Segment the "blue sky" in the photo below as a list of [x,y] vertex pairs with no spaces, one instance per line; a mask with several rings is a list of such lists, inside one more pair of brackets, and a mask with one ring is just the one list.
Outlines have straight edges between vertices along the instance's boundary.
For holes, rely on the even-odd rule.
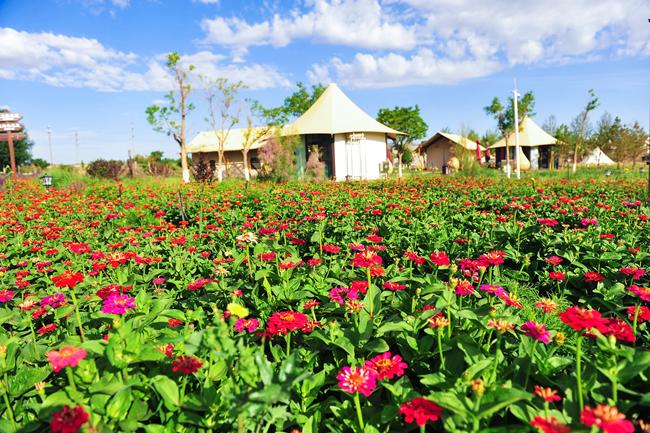
[[[51,124],[55,163],[86,162],[100,157],[125,159],[129,149],[141,154],[163,149],[170,157],[177,152],[177,145],[164,135],[153,132],[144,117],[145,107],[162,100],[170,81],[163,67],[165,53],[176,51],[205,75],[246,81],[250,88],[244,96],[260,100],[266,106],[278,106],[296,83],[335,82],[359,105],[373,116],[382,107],[419,104],[431,134],[446,126],[456,131],[472,128],[482,133],[495,125],[481,110],[494,96],[507,97],[516,78],[520,91],[533,90],[537,99],[535,120],[541,125],[550,114],[566,124],[584,107],[589,89],[594,88],[602,104],[592,117],[594,124],[605,110],[627,122],[640,121],[647,129],[650,105],[650,3],[642,0],[539,0],[534,2],[498,0],[306,0],[302,1],[186,0],[0,0],[0,104],[25,115],[23,121],[35,141],[34,156],[49,159],[46,127]],[[198,89],[194,99],[199,108],[189,120],[189,137],[206,128],[204,98]],[[80,150],[75,149],[74,132],[78,132]]]

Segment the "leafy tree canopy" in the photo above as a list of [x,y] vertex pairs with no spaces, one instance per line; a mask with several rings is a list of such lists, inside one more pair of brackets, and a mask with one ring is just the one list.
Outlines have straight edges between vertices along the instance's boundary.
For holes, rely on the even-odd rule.
[[420,139],[424,138],[428,128],[428,124],[421,118],[419,105],[409,107],[399,107],[397,106],[392,109],[384,108],[380,109],[377,115],[377,120],[385,125],[404,133],[406,135],[398,135],[395,139],[395,145],[399,151],[404,149],[406,145]]
[[[31,158],[31,154],[30,150],[33,145],[33,141],[29,137],[25,131],[22,132],[26,134],[26,139],[17,141],[13,140],[14,148],[16,165],[19,166],[30,162]],[[10,166],[9,150],[7,142],[0,142],[0,169]]]
[[[514,99],[510,95],[505,106],[503,105],[498,97],[494,97],[490,104],[483,108],[485,112],[496,120],[498,129],[503,136],[507,136],[510,132],[514,130]],[[528,91],[519,97],[518,102],[518,119],[520,123],[526,116],[530,117],[534,116],[535,97],[532,91]]]
[[253,101],[253,109],[259,113],[261,117],[265,119],[269,125],[284,125],[306,112],[322,94],[327,87],[319,83],[311,86],[309,90],[303,83],[299,82],[296,84],[298,89],[293,93],[285,98],[281,106],[273,108],[265,108],[257,101]]

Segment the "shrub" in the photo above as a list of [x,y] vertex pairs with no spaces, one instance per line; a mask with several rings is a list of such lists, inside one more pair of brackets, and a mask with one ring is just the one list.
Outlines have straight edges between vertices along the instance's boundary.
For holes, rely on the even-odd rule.
[[208,183],[213,181],[215,178],[215,172],[204,160],[200,160],[193,163],[192,166],[192,170],[195,180],[199,182],[204,182]]
[[123,162],[116,160],[107,160],[99,159],[92,162],[88,164],[87,169],[87,174],[92,177],[116,180],[118,179],[122,170],[124,165]]

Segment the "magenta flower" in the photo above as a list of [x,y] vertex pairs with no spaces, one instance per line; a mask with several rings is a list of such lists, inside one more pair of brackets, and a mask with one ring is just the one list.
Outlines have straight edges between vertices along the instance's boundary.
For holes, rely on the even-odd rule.
[[58,293],[60,294],[49,295],[42,298],[40,302],[40,306],[49,306],[56,309],[66,303],[66,298],[64,294]]
[[161,277],[157,277],[152,280],[152,283],[155,285],[159,285],[163,284],[166,280],[165,278]]
[[354,300],[358,299],[358,291],[354,288],[338,287],[332,289],[329,291],[330,301],[338,303],[340,305],[344,305],[346,300]]
[[245,330],[252,334],[255,331],[259,328],[259,321],[254,318],[246,319],[248,318],[239,318],[233,327],[239,332],[244,332]]
[[2,289],[4,290],[0,290],[0,303],[4,303],[12,300],[12,299],[14,295],[16,293],[10,290]]
[[546,325],[530,321],[521,326],[521,330],[525,331],[525,335],[547,344],[550,343],[550,332],[546,329]]
[[130,297],[125,294],[117,294],[110,296],[103,301],[103,306],[101,312],[109,314],[115,314],[122,315],[126,313],[128,309],[136,308],[135,299]]
[[346,366],[337,374],[338,386],[344,391],[352,394],[357,393],[361,393],[368,398],[376,387],[376,375],[374,371],[365,366],[357,367],[352,367]]

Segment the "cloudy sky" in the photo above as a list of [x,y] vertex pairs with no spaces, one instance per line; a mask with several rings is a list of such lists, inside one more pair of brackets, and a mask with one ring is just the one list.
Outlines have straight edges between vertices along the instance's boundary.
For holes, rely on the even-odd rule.
[[[593,87],[602,102],[594,121],[606,110],[628,122],[639,121],[647,127],[650,107],[650,3],[646,0],[387,0],[170,0],[0,0],[0,104],[24,115],[24,122],[35,141],[34,156],[49,159],[46,126],[51,125],[55,162],[89,161],[99,157],[124,159],[129,149],[142,154],[159,149],[172,156],[178,147],[167,137],[152,131],[144,116],[146,106],[160,102],[172,83],[164,67],[164,54],[176,50],[203,75],[244,81],[248,86],[245,96],[260,100],[266,106],[278,106],[298,80],[307,84],[335,82],[368,113],[375,116],[380,107],[418,104],[431,133],[446,127],[456,130],[472,128],[482,132],[495,126],[482,109],[494,96],[507,97],[516,78],[520,91],[533,90],[537,100],[535,120],[541,124],[551,113],[561,122],[569,122],[585,105],[588,90]],[[207,126],[200,108],[189,121],[189,137]],[[205,97],[197,90],[194,103],[204,107]],[[75,130],[80,147],[75,148]]]

